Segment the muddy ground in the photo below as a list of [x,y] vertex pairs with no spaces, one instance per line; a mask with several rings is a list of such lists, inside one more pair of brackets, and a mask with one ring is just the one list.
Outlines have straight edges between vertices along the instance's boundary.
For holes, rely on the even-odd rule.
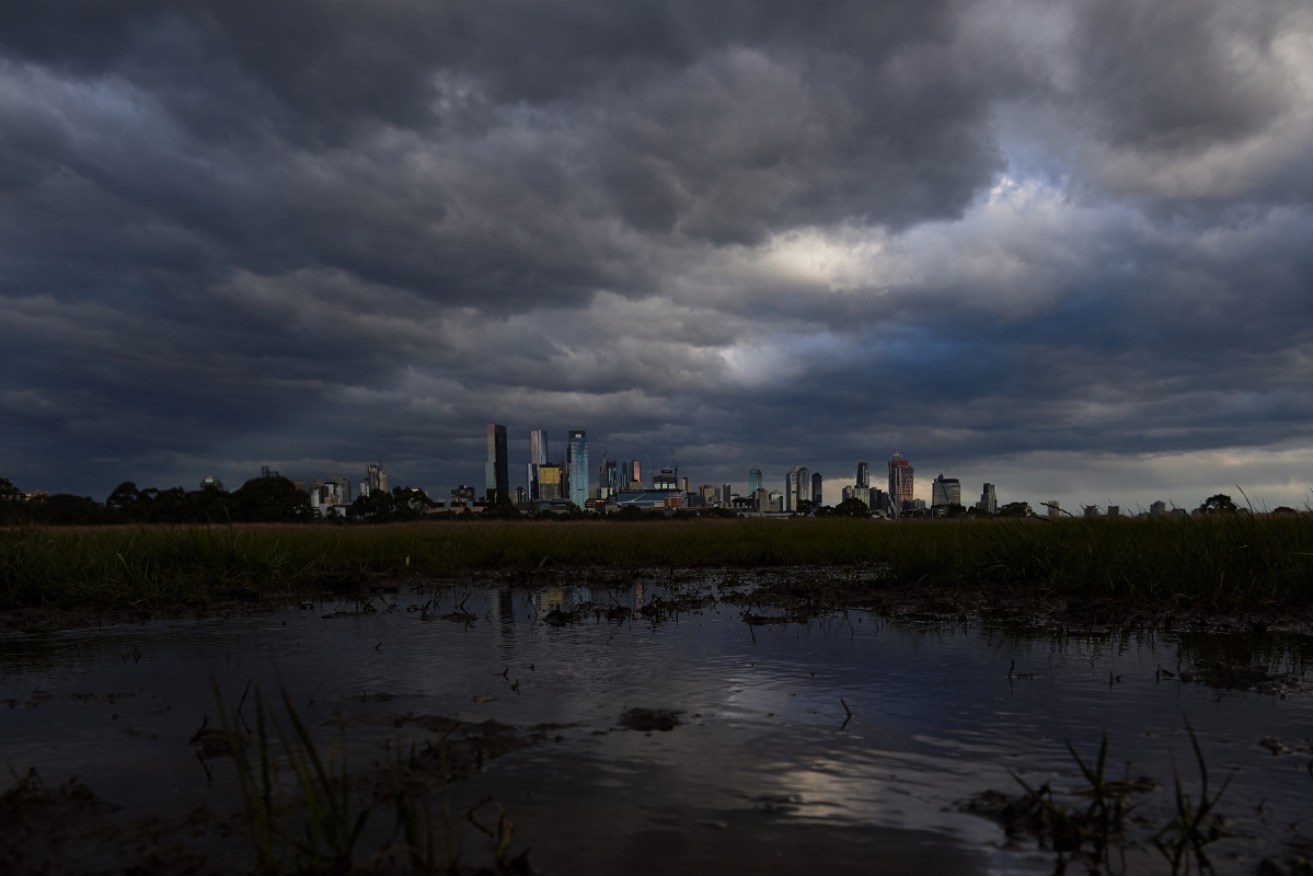
[[[643,612],[649,618],[694,609],[718,600],[744,605],[748,622],[767,623],[807,619],[844,610],[870,610],[886,617],[949,617],[966,614],[1003,618],[1049,627],[1193,628],[1220,631],[1264,631],[1313,632],[1313,607],[1257,606],[1245,611],[1219,610],[1194,602],[1140,604],[1099,597],[1056,597],[1039,588],[984,586],[944,586],[890,582],[876,566],[837,570],[816,567],[743,569],[632,570],[569,572],[550,570],[486,573],[442,579],[400,580],[368,575],[327,576],[294,593],[263,593],[256,590],[227,591],[201,603],[162,603],[149,606],[22,606],[0,610],[0,637],[66,629],[140,623],[169,618],[200,617],[283,610],[304,599],[354,598],[365,612],[395,600],[399,593],[497,587],[531,591],[548,588],[587,587],[603,590],[628,587],[637,581],[674,588],[676,596],[645,605]],[[561,615],[549,617],[548,622],[571,622],[574,618]]]

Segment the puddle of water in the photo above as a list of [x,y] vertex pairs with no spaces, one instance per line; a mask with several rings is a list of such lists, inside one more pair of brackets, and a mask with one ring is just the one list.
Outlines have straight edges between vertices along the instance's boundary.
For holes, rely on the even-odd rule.
[[[998,825],[960,810],[966,800],[990,788],[1016,793],[1015,773],[1032,785],[1074,790],[1082,781],[1065,744],[1092,759],[1106,733],[1111,776],[1150,776],[1159,786],[1140,801],[1139,815],[1162,824],[1174,813],[1173,768],[1192,791],[1198,776],[1186,723],[1195,730],[1215,787],[1231,777],[1221,807],[1234,834],[1210,847],[1219,871],[1250,872],[1264,855],[1280,855],[1291,835],[1311,833],[1313,694],[1300,690],[1312,650],[1308,637],[1173,635],[1159,632],[1042,635],[984,621],[890,622],[863,611],[789,624],[745,624],[739,607],[724,602],[654,620],[633,611],[628,620],[610,620],[663,594],[642,589],[445,592],[420,612],[427,595],[402,595],[394,609],[353,615],[354,604],[322,603],[276,615],[229,617],[0,640],[0,761],[21,773],[34,766],[50,786],[76,776],[131,817],[201,808],[236,809],[229,767],[211,786],[188,741],[205,720],[217,725],[216,684],[230,708],[250,689],[274,703],[282,684],[303,717],[327,739],[344,739],[354,763],[380,758],[383,747],[434,738],[427,730],[387,719],[407,713],[513,725],[564,724],[544,741],[490,762],[449,791],[458,813],[491,795],[516,822],[515,848],[530,848],[530,862],[549,874],[660,873],[711,870],[869,872],[875,860],[884,872],[1052,872],[1053,858],[1026,842],[1009,843]],[[1282,680],[1267,691],[1212,688],[1198,669],[1224,659]],[[672,729],[626,729],[621,721],[630,709],[656,710],[674,718]],[[236,871],[248,864],[239,845],[224,857]],[[458,610],[471,615],[468,623],[437,619]]]

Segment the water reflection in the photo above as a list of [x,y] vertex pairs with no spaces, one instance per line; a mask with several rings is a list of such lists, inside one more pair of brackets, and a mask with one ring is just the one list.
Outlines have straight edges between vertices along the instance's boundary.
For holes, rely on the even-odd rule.
[[[960,811],[964,800],[990,787],[1015,792],[1014,773],[1032,784],[1072,789],[1081,779],[1065,744],[1091,755],[1106,732],[1115,768],[1153,777],[1159,785],[1139,810],[1149,820],[1171,817],[1173,768],[1189,781],[1194,761],[1184,723],[1194,728],[1215,776],[1234,775],[1222,806],[1241,835],[1222,841],[1237,872],[1283,846],[1287,823],[1303,818],[1313,793],[1306,743],[1313,712],[1303,681],[1313,649],[1308,638],[1251,631],[1241,635],[1034,628],[975,616],[902,622],[854,611],[801,623],[746,625],[740,606],[645,582],[614,588],[470,589],[403,596],[395,605],[370,612],[357,604],[320,603],[274,616],[232,617],[8,639],[0,643],[0,758],[20,771],[34,765],[52,784],[76,774],[132,814],[217,804],[186,742],[215,710],[214,684],[231,703],[248,685],[271,692],[284,685],[309,723],[331,735],[346,723],[355,757],[370,760],[384,744],[424,741],[421,728],[397,729],[392,715],[440,715],[466,722],[567,725],[550,740],[489,763],[455,792],[471,804],[491,793],[513,816],[536,864],[551,873],[663,872],[708,869],[733,849],[746,860],[788,860],[805,870],[803,853],[817,855],[829,872],[868,872],[872,854],[907,870],[1022,872],[1052,869],[1043,853],[1007,844],[996,824]],[[1255,667],[1284,680],[1280,693],[1192,683],[1203,666]],[[679,726],[646,732],[620,727],[620,716],[635,707],[676,712]]]

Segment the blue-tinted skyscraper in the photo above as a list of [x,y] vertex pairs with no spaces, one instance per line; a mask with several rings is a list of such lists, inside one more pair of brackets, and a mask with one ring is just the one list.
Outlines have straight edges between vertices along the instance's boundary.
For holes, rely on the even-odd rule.
[[754,468],[748,472],[748,496],[755,496],[756,492],[762,487],[762,473],[760,469]]
[[569,484],[569,501],[581,509],[584,508],[589,496],[589,473],[588,450],[585,430],[570,430],[568,434],[567,461]]

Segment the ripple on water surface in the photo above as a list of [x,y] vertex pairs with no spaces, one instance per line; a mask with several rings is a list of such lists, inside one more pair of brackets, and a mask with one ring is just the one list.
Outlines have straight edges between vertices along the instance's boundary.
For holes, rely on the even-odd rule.
[[[448,792],[470,807],[490,794],[515,819],[517,844],[533,848],[532,862],[549,873],[695,872],[732,861],[737,870],[867,872],[875,859],[885,872],[1022,872],[1050,870],[1053,863],[1024,843],[1009,846],[995,823],[961,811],[963,802],[988,789],[1019,791],[1013,775],[1063,792],[1082,783],[1067,744],[1089,759],[1108,736],[1110,773],[1145,775],[1158,782],[1139,810],[1148,820],[1170,818],[1173,769],[1190,785],[1198,773],[1185,723],[1194,729],[1216,783],[1231,776],[1223,805],[1241,836],[1218,844],[1223,869],[1252,870],[1257,858],[1283,849],[1285,824],[1304,817],[1313,798],[1307,738],[1313,712],[1303,681],[1309,650],[1305,639],[1221,641],[1144,632],[1042,635],[975,620],[901,624],[856,611],[803,623],[746,625],[737,606],[713,603],[672,616],[642,615],[654,592],[470,590],[401,596],[391,609],[361,614],[356,604],[323,603],[279,614],[158,623],[8,639],[0,643],[0,757],[20,773],[34,766],[51,785],[76,775],[131,816],[235,804],[230,782],[209,781],[189,742],[204,723],[217,723],[216,686],[229,707],[258,691],[272,704],[281,685],[307,723],[328,739],[345,739],[355,762],[370,762],[384,749],[433,740],[418,716],[552,728],[537,741],[487,763]],[[1195,668],[1221,660],[1259,664],[1284,687],[1262,690],[1220,690]],[[646,723],[626,717],[633,709],[670,717]]]

